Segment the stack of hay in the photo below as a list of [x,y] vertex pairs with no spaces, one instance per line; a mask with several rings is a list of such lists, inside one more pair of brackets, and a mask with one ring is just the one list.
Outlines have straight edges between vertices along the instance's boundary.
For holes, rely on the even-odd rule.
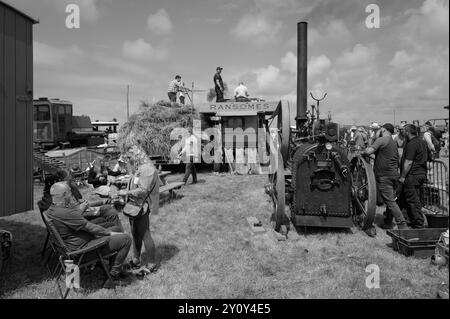
[[[176,142],[170,140],[170,136],[173,131],[178,128],[186,128],[192,125],[193,120],[200,118],[199,114],[190,107],[164,101],[160,101],[152,105],[146,102],[142,102],[141,106],[138,112],[130,116],[129,121],[124,124],[119,131],[118,142],[117,144],[122,152],[130,147],[139,143],[146,151],[150,156],[172,156],[171,149]],[[179,130],[182,132],[185,130]]]

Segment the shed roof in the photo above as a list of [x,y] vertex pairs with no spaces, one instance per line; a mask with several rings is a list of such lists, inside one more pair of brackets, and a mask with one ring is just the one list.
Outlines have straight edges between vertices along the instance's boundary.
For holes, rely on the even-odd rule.
[[39,19],[34,17],[25,11],[17,8],[12,3],[7,0],[0,0],[0,5],[3,5],[18,13],[31,21],[32,21],[33,24],[35,24],[39,23]]

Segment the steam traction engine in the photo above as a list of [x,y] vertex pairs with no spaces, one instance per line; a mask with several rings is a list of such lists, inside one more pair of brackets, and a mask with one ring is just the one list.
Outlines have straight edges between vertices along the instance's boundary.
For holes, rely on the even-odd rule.
[[[320,119],[320,112],[313,107],[312,112],[307,112],[307,22],[299,22],[298,27],[298,56],[297,107],[296,128],[291,128],[290,123],[289,106],[281,102],[275,114],[268,120],[277,118],[278,128],[278,133],[271,149],[271,174],[269,174],[269,182],[266,186],[266,192],[272,199],[274,211],[272,217],[273,226],[275,230],[283,234],[287,234],[290,224],[289,219],[295,227],[315,227],[348,228],[356,226],[364,230],[372,227],[375,215],[376,205],[376,188],[372,165],[367,160],[355,153],[349,156],[349,149],[343,147],[340,142],[339,125],[329,120]],[[286,213],[286,206],[290,207],[290,219]]]

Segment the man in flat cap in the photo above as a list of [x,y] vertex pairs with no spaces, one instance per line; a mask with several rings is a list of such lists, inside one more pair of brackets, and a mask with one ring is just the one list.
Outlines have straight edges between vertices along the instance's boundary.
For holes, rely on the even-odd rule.
[[216,96],[216,103],[223,102],[224,98],[224,86],[223,81],[221,75],[221,73],[223,69],[222,67],[217,67],[216,70],[216,72],[213,79],[214,81]]
[[119,281],[124,274],[122,267],[131,246],[131,237],[123,232],[120,226],[116,226],[109,228],[104,228],[98,225],[92,223],[83,217],[82,211],[78,205],[73,205],[72,193],[70,187],[64,182],[58,182],[51,187],[50,192],[53,203],[45,214],[53,224],[69,250],[74,251],[85,247],[88,243],[96,238],[104,237],[108,237],[107,245],[103,247],[102,253],[107,254],[113,252],[117,252],[115,259],[110,271],[110,275],[114,281]]
[[375,173],[377,188],[382,200],[386,206],[386,216],[384,222],[383,228],[391,229],[394,227],[393,220],[395,218],[398,229],[407,229],[406,221],[396,201],[397,197],[396,193],[397,187],[397,183],[399,179],[399,156],[396,142],[392,139],[392,135],[394,132],[394,126],[389,123],[382,125],[379,133],[380,137],[375,140],[373,144],[366,149],[363,154],[368,155],[375,154],[374,173]]

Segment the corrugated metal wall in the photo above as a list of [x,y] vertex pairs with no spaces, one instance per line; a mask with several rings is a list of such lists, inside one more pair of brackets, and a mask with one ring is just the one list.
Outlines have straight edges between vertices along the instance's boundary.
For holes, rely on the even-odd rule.
[[21,14],[0,3],[0,217],[22,212],[33,209],[33,124],[32,99],[33,79],[32,22]]

